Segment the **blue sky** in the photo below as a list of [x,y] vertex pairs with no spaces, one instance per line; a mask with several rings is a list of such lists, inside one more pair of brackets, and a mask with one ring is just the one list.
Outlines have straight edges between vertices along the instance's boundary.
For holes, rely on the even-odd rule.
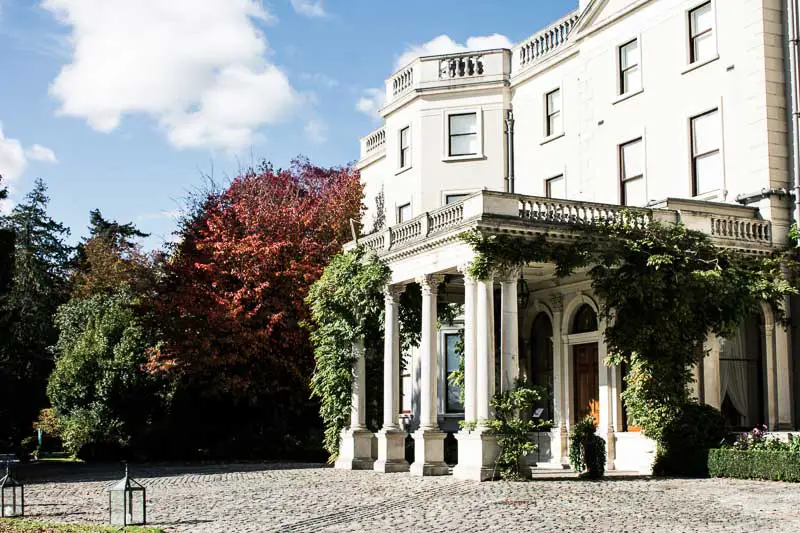
[[358,158],[358,139],[379,125],[374,112],[380,104],[378,91],[398,63],[424,53],[444,53],[464,47],[485,48],[516,42],[577,7],[577,0],[269,0],[0,0],[0,171],[11,190],[12,203],[26,193],[36,177],[44,178],[50,189],[52,214],[72,228],[74,241],[85,233],[89,210],[99,207],[107,217],[136,223],[152,235],[146,246],[155,248],[171,237],[175,214],[187,192],[202,184],[205,173],[222,182],[244,165],[265,158],[282,167],[300,153],[322,166],[344,164]]

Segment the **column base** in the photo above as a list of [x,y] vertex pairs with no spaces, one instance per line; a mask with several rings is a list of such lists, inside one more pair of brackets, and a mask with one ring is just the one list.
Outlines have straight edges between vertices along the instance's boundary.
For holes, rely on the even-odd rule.
[[378,445],[378,458],[375,462],[373,467],[375,471],[386,473],[401,472],[408,472],[410,467],[408,463],[405,459],[405,446],[406,434],[402,430],[394,428],[384,428],[376,434]]
[[483,481],[498,479],[498,473],[495,468],[500,452],[496,436],[478,430],[470,431],[463,430],[455,435],[458,442],[458,463],[453,470],[453,474],[456,479]]
[[351,470],[368,470],[372,469],[375,461],[372,452],[372,441],[375,435],[370,431],[366,429],[346,429],[341,432],[339,455],[334,465],[334,469]]
[[431,476],[448,475],[450,472],[450,468],[444,461],[444,440],[447,434],[437,429],[419,429],[413,434],[415,450],[415,461],[410,467],[410,474],[420,476]]

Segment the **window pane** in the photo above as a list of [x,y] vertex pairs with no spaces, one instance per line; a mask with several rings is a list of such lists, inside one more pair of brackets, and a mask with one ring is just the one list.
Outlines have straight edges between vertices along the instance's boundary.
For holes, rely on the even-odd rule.
[[641,79],[639,67],[637,66],[622,73],[622,94],[637,91],[641,88]]
[[401,147],[404,148],[409,146],[409,128],[405,128],[401,130],[400,137]]
[[447,205],[454,203],[456,203],[462,200],[468,196],[468,194],[453,194],[451,195],[446,195],[445,200]]
[[445,334],[446,363],[447,381],[447,389],[446,408],[447,412],[464,412],[464,406],[461,400],[462,387],[454,385],[449,378],[451,372],[460,368],[460,357],[456,350],[459,339],[459,335],[455,334]]
[[403,148],[401,149],[400,158],[400,164],[401,168],[404,168],[410,164],[410,160],[409,158],[410,152],[410,148]]
[[548,119],[547,134],[548,136],[555,135],[562,133],[562,127],[561,116],[560,112],[558,112],[549,116]]
[[559,198],[563,199],[566,198],[566,193],[565,180],[563,176],[559,176],[554,178],[547,180],[546,187],[546,194],[548,198]]
[[469,133],[477,133],[477,117],[475,113],[470,114],[452,115],[449,116],[450,135],[464,134]]
[[622,179],[624,180],[643,175],[644,173],[644,163],[643,144],[642,139],[626,144],[621,147],[622,171]]
[[722,188],[722,168],[720,151],[708,155],[696,158],[695,163],[695,174],[696,194],[699,195]]
[[719,149],[721,144],[721,135],[718,114],[717,110],[692,119],[693,149],[693,155],[697,155]]
[[623,183],[624,193],[624,205],[631,206],[644,206],[647,202],[645,187],[645,182],[644,178],[638,178]]
[[639,63],[638,41],[634,41],[621,47],[620,52],[620,64],[622,71],[634,65],[638,65]]
[[713,28],[713,16],[710,2],[693,10],[690,15],[691,29],[691,35],[695,36],[705,31]]
[[715,53],[715,46],[713,33],[707,33],[693,39],[692,47],[693,45],[693,57],[692,55],[693,62],[711,59]]
[[450,155],[454,156],[459,155],[468,155],[477,154],[478,147],[477,138],[477,134],[471,134],[467,135],[450,136]]
[[405,204],[405,205],[398,207],[398,223],[402,223],[408,221],[412,218],[411,204]]
[[561,110],[561,105],[560,90],[556,90],[547,94],[547,114],[551,115]]

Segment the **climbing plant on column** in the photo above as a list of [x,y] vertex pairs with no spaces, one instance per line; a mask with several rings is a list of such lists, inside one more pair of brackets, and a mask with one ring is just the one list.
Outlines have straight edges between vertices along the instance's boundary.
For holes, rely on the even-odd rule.
[[782,304],[786,296],[798,292],[786,278],[781,267],[785,258],[781,252],[770,255],[752,255],[715,246],[706,234],[677,225],[652,222],[646,226],[611,222],[593,227],[579,228],[577,238],[570,242],[557,241],[547,234],[532,238],[492,235],[472,231],[463,237],[478,254],[470,273],[478,279],[486,279],[497,269],[515,267],[532,262],[554,262],[557,275],[562,277],[586,266],[595,293],[601,301],[601,317],[607,320],[605,339],[609,354],[607,365],[628,365],[627,390],[622,394],[629,415],[658,446],[657,468],[673,451],[675,440],[664,436],[673,433],[690,404],[688,385],[692,380],[692,367],[702,359],[702,351],[697,350],[710,332],[720,335],[730,335],[745,317],[763,302],[771,306],[778,317],[783,317]]

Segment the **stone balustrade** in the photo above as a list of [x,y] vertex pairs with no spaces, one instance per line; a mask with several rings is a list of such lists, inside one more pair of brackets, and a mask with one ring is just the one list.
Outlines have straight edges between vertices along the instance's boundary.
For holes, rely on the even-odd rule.
[[381,127],[361,139],[361,147],[360,156],[361,160],[380,154],[385,153],[385,146],[386,138],[385,129]]
[[[614,223],[623,223],[635,228],[645,228],[654,220],[669,223],[682,222],[689,228],[705,232],[721,246],[753,250],[759,252],[768,251],[772,246],[771,222],[759,219],[753,209],[732,205],[711,205],[706,213],[699,212],[697,200],[669,200],[676,207],[682,207],[689,201],[696,209],[691,212],[669,207],[647,209],[572,200],[564,200],[487,191],[482,191],[471,195],[463,200],[420,215],[409,221],[388,228],[360,239],[358,244],[382,254],[442,236],[446,238],[477,227],[503,231],[504,227],[513,233],[542,232],[567,235],[579,227],[596,226]],[[352,248],[357,243],[351,242],[345,248]]]
[[461,55],[449,57],[444,57],[439,60],[439,75],[440,79],[453,79],[483,76],[484,72],[484,65],[482,55],[478,54],[461,54]]
[[524,42],[517,48],[516,53],[519,59],[518,62],[520,69],[524,69],[532,65],[547,56],[566,43],[572,30],[580,17],[577,11],[570,14],[543,30],[533,36]]
[[402,69],[391,78],[391,97],[397,97],[412,88],[414,81],[414,65],[412,65]]

